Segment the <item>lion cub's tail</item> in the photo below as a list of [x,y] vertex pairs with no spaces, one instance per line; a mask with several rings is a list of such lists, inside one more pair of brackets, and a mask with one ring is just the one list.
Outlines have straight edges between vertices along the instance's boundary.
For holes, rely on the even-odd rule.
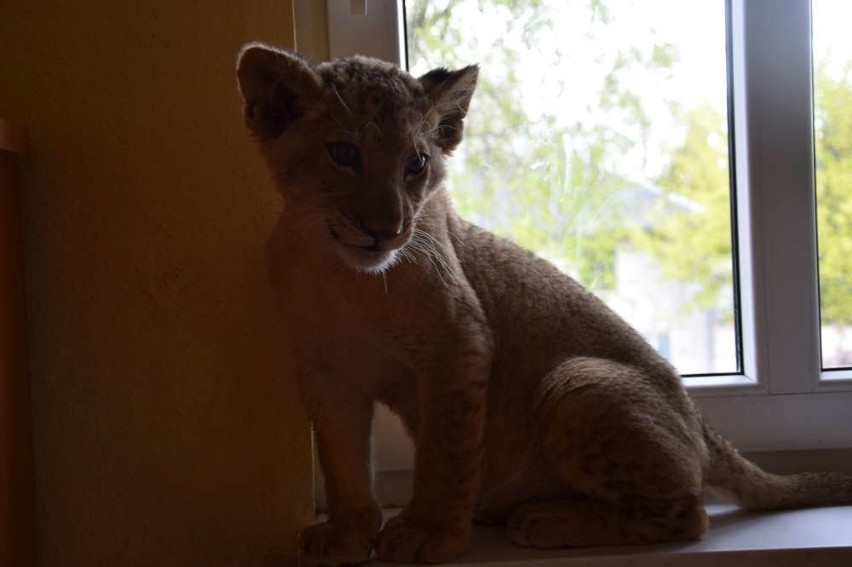
[[779,475],[766,472],[740,455],[730,442],[704,423],[703,432],[710,458],[704,481],[706,487],[733,497],[739,506],[751,510],[766,510],[805,507],[813,507],[852,504],[852,475],[838,472],[811,472],[789,475]]

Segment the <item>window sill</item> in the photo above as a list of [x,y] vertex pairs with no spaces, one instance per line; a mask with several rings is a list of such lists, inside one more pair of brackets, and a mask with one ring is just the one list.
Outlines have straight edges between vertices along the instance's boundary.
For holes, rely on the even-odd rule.
[[852,565],[852,506],[785,511],[761,514],[744,512],[732,505],[714,503],[707,506],[712,526],[703,540],[696,542],[649,546],[544,551],[517,547],[509,542],[502,527],[476,527],[470,550],[453,564],[475,567],[555,566],[586,567],[628,566],[633,567],[705,567],[723,565],[727,567],[784,567]]

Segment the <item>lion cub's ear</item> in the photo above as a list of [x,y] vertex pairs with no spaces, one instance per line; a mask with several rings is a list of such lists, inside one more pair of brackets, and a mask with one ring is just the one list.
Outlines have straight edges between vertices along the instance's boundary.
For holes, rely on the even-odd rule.
[[472,96],[476,86],[478,75],[478,68],[475,64],[456,71],[449,71],[443,68],[437,68],[423,75],[418,79],[433,102],[433,112],[439,114],[436,144],[446,153],[450,152],[461,142],[463,130],[463,120],[467,113]]
[[321,79],[300,56],[256,43],[245,45],[238,56],[237,73],[240,90],[244,103],[245,120],[250,130],[261,140],[276,138],[292,124],[303,116],[306,110],[320,95],[322,87]]

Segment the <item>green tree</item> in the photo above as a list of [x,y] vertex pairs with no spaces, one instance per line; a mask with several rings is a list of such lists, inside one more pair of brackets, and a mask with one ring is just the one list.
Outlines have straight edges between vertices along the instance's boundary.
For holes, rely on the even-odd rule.
[[852,79],[848,68],[843,77],[835,78],[827,73],[822,65],[816,72],[815,83],[815,141],[817,204],[820,269],[820,290],[822,309],[823,322],[852,325],[852,111]]
[[[668,167],[656,182],[668,195],[688,199],[691,206],[674,211],[661,200],[653,224],[631,234],[628,239],[633,245],[652,254],[670,277],[698,283],[701,288],[695,299],[703,305],[713,305],[721,289],[731,285],[730,210],[725,117],[709,106],[703,106],[684,113],[685,135],[682,144],[673,151]],[[852,83],[848,71],[843,77],[832,77],[821,64],[815,73],[815,153],[821,308],[822,322],[843,325],[852,325],[852,112]]]
[[[685,135],[682,144],[674,150],[657,184],[663,191],[646,226],[636,228],[630,235],[630,240],[634,246],[653,255],[667,276],[696,284],[699,288],[694,300],[699,306],[708,307],[719,305],[719,292],[732,286],[731,218],[726,118],[710,105],[705,104],[684,113],[682,119],[685,124]],[[730,311],[722,315],[732,316]]]

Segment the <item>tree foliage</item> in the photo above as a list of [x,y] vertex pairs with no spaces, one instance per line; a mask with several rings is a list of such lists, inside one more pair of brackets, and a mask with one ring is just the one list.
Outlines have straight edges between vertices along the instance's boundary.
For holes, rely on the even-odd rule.
[[[664,198],[658,202],[646,225],[630,234],[633,246],[652,254],[667,276],[698,284],[698,290],[693,300],[700,306],[711,307],[725,304],[718,295],[732,286],[732,240],[726,119],[716,109],[706,104],[685,112],[681,118],[685,126],[685,134],[682,144],[673,151],[667,166],[657,180],[657,186],[662,189]],[[727,306],[726,317],[732,316],[731,306]],[[676,207],[671,206],[672,199],[681,204]]]
[[820,290],[823,321],[847,325],[852,324],[852,111],[852,80],[848,68],[843,77],[831,77],[823,66],[817,69],[815,80],[815,135],[817,212],[820,266]]

